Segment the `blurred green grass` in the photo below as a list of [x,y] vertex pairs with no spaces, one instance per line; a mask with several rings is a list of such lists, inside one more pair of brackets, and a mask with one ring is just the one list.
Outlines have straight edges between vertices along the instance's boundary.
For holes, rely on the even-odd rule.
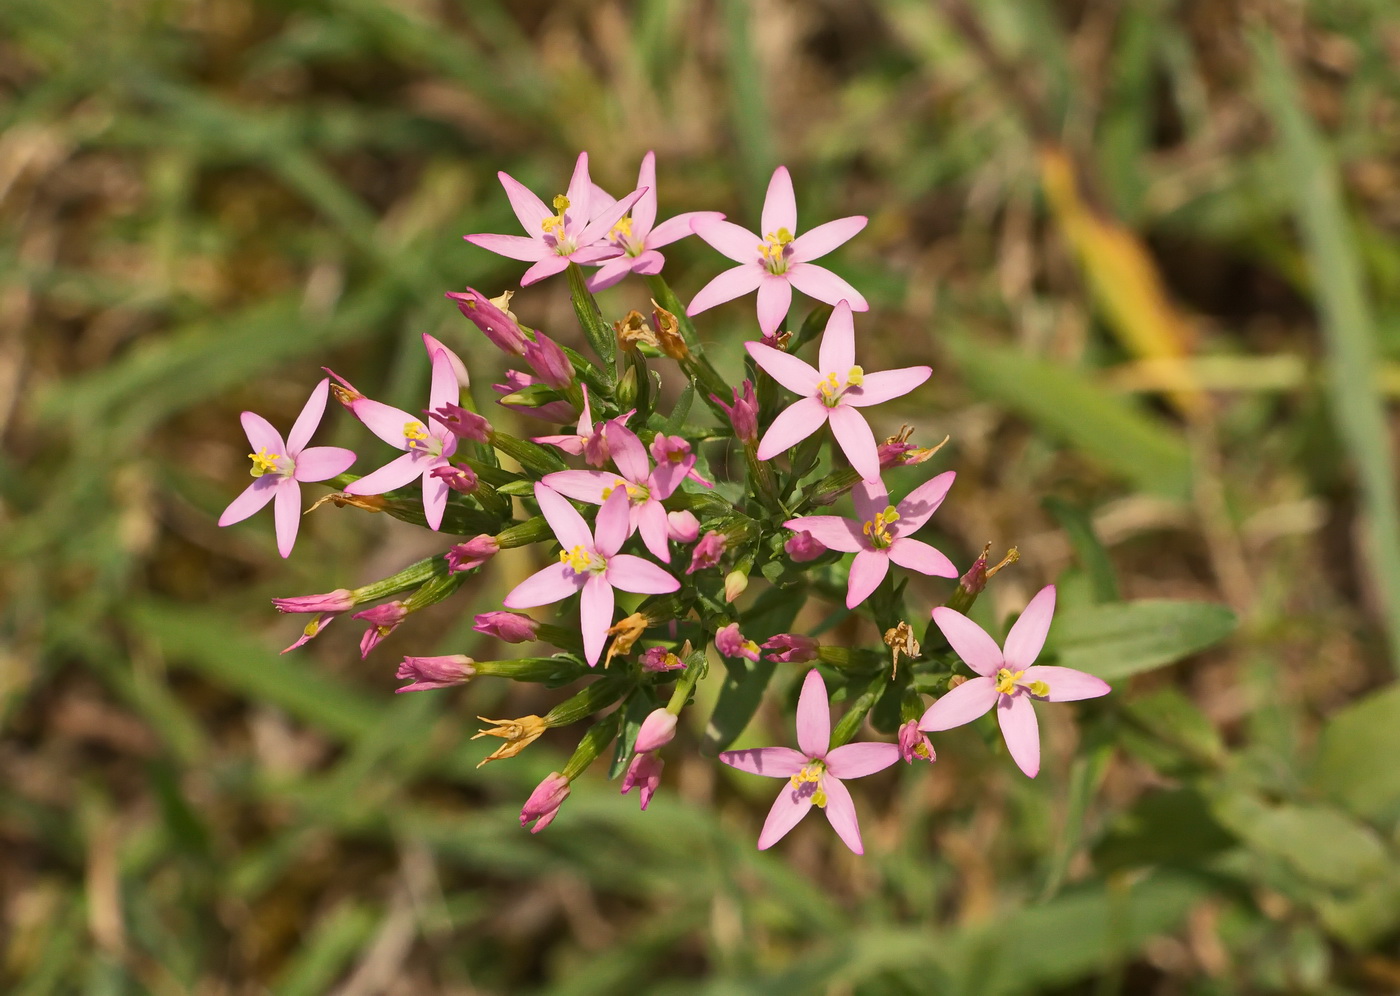
[[[1393,455],[1400,332],[1400,16],[1386,3],[1092,5],[1066,2],[631,3],[337,2],[14,0],[0,6],[0,771],[2,988],[17,993],[744,993],[1381,993],[1400,986],[1397,756],[1400,565]],[[222,532],[212,525],[243,474],[240,408],[289,421],[324,362],[386,401],[413,402],[426,371],[416,333],[470,343],[444,290],[512,287],[520,268],[462,243],[461,233],[511,229],[497,168],[541,189],[561,182],[580,147],[605,187],[625,190],[644,151],[658,150],[663,211],[711,207],[751,221],[773,166],[793,169],[805,221],[865,212],[872,224],[833,264],[873,301],[860,332],[894,361],[935,363],[933,401],[903,412],[960,475],[939,522],[965,559],[988,539],[1024,553],[979,608],[991,623],[1056,576],[1084,612],[1122,595],[1227,602],[1243,620],[1229,646],[1123,684],[1112,701],[1049,724],[1046,773],[1029,784],[975,730],[959,733],[933,771],[888,772],[860,800],[870,855],[856,861],[813,825],[762,855],[751,845],[768,801],[684,748],[669,757],[663,792],[645,815],[601,778],[584,778],[557,824],[535,838],[517,828],[517,805],[569,746],[566,735],[478,771],[473,717],[539,709],[540,693],[481,682],[455,694],[394,698],[390,660],[403,648],[475,653],[469,606],[495,604],[523,563],[507,563],[363,663],[343,620],[298,656],[277,657],[296,627],[273,616],[266,598],[373,579],[421,555],[418,534],[341,509],[308,516],[297,555],[282,563],[264,521]],[[565,288],[544,284],[514,301],[532,325],[574,327]],[[703,245],[668,252],[668,279],[685,297],[716,271]],[[717,342],[747,335],[745,304],[701,326]],[[646,300],[627,284],[602,299],[617,314]],[[500,359],[471,352],[474,377],[487,384]]]

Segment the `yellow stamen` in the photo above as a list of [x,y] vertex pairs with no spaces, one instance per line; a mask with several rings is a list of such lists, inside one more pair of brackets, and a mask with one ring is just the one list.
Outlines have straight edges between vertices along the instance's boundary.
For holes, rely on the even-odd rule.
[[575,573],[580,574],[593,570],[600,565],[600,559],[582,545],[576,545],[569,550],[560,552],[560,562],[568,565]]
[[557,234],[561,233],[564,225],[564,215],[570,205],[567,195],[559,194],[553,200],[553,204],[556,214],[543,220],[541,224],[543,229],[546,233]]
[[268,453],[265,447],[257,453],[248,454],[253,463],[250,473],[252,477],[259,478],[265,474],[277,472],[278,468],[277,462],[282,458],[278,455]]
[[631,237],[632,233],[632,221],[630,217],[624,217],[615,224],[610,231],[609,238],[615,240],[626,237]]
[[1028,687],[1032,695],[1043,698],[1048,696],[1050,689],[1046,682],[1038,680],[1031,683]]
[[847,384],[851,386],[862,386],[864,373],[862,366],[856,365],[851,368],[847,378]]
[[823,397],[829,400],[835,397],[840,392],[841,386],[838,378],[835,373],[830,373],[819,383],[818,388]]
[[1001,694],[1013,694],[1019,681],[1024,674],[1024,670],[1012,672],[1009,668],[1003,668],[998,671],[996,678],[996,691]]
[[430,437],[422,423],[415,421],[404,424],[403,431],[408,449],[412,450],[423,446]]
[[900,517],[894,506],[888,506],[885,510],[876,514],[874,518],[863,524],[862,530],[864,534],[870,538],[875,547],[883,549],[889,546],[893,542],[893,538],[890,534],[889,529]]

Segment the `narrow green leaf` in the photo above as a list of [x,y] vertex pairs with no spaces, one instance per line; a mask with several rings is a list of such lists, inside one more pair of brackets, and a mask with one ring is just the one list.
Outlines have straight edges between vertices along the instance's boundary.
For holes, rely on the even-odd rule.
[[1094,532],[1092,521],[1085,510],[1059,497],[1051,496],[1043,500],[1042,505],[1053,515],[1067,535],[1081,567],[1087,576],[1096,602],[1114,602],[1120,598],[1116,574],[1108,553]]
[[1228,607],[1211,603],[1164,600],[1143,600],[1070,609],[1056,617],[1046,645],[1058,655],[1056,663],[1089,672],[1107,680],[1120,679],[1174,662],[1221,641],[1233,631],[1237,619]]

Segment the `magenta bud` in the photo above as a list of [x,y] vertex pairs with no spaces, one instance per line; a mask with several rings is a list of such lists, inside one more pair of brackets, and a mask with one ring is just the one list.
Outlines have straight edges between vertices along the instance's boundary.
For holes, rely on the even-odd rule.
[[918,719],[911,719],[900,726],[898,733],[898,744],[901,757],[906,763],[912,763],[916,758],[932,763],[936,760],[936,754],[929,738],[918,729]]
[[698,538],[700,525],[699,521],[693,513],[687,510],[682,510],[667,513],[668,536],[670,540],[685,544],[692,543]]
[[395,674],[398,679],[411,679],[412,683],[396,689],[396,693],[444,688],[464,683],[476,674],[473,659],[462,655],[449,656],[405,657]]
[[634,750],[639,753],[655,751],[673,739],[677,723],[677,716],[664,708],[657,708],[646,717],[640,727],[635,744]]
[[732,658],[743,658],[752,661],[758,661],[760,648],[754,641],[746,639],[740,631],[737,623],[732,623],[718,630],[714,639],[715,648],[723,655]]
[[727,538],[724,534],[717,531],[711,530],[705,534],[693,549],[691,563],[685,572],[688,576],[698,570],[707,569],[718,565],[723,554],[727,543]]
[[495,537],[487,534],[481,534],[463,543],[457,544],[450,548],[446,555],[450,573],[468,570],[481,566],[497,553],[500,548]]
[[360,647],[363,658],[398,626],[407,615],[407,611],[400,600],[394,600],[354,614],[352,618],[361,619],[371,624],[362,637]]
[[784,550],[794,563],[802,563],[816,559],[826,552],[826,547],[814,538],[810,532],[803,530],[796,533],[784,543]]
[[477,490],[479,483],[478,477],[468,466],[447,464],[435,468],[430,472],[430,476],[444,481],[452,490],[464,494],[469,494]]
[[478,291],[468,287],[465,292],[449,292],[445,296],[454,301],[464,317],[471,321],[499,348],[507,353],[522,356],[529,341],[513,318]]
[[563,390],[573,383],[576,372],[561,346],[542,333],[537,333],[535,341],[526,343],[524,358],[542,382],[557,390]]
[[437,422],[457,437],[478,442],[488,442],[492,430],[489,421],[478,413],[472,412],[456,404],[446,404],[434,410],[425,412],[431,419]]
[[640,809],[645,811],[660,782],[664,761],[654,753],[637,753],[631,762],[622,780],[621,793],[627,795],[634,786],[639,788]]
[[537,833],[544,829],[557,815],[560,807],[570,793],[569,780],[557,772],[552,772],[533,791],[522,808],[520,816],[520,824],[522,828],[532,821],[538,821],[531,829],[531,833]]
[[278,612],[289,613],[338,613],[347,611],[356,604],[353,593],[349,590],[341,588],[328,593],[271,599]]
[[476,615],[473,628],[478,632],[495,637],[507,643],[521,643],[536,640],[537,624],[531,617],[521,614],[504,611],[492,611]]
[[679,670],[686,668],[686,664],[679,656],[663,647],[659,646],[654,646],[644,651],[640,658],[640,662],[645,670],[656,672]]
[[711,395],[712,400],[725,410],[731,421],[736,439],[747,444],[756,443],[758,434],[758,407],[753,385],[748,379],[742,383],[742,396],[739,389],[732,387],[733,405],[725,404],[719,397]]
[[768,661],[778,663],[805,663],[817,658],[818,641],[809,637],[796,634],[778,634],[768,640],[762,645],[763,649],[771,651],[767,656]]

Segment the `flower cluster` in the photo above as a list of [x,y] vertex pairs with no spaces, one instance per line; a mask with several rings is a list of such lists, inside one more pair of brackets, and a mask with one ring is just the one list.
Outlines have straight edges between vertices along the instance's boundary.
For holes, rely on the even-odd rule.
[[[405,656],[397,670],[402,692],[450,688],[487,675],[557,685],[583,679],[583,688],[543,716],[493,720],[478,735],[502,741],[481,763],[512,757],[549,730],[594,718],[568,762],[537,786],[520,813],[536,833],[556,818],[574,780],[614,742],[622,793],[637,787],[643,811],[660,788],[665,749],[708,666],[708,646],[729,672],[708,736],[721,761],[742,772],[785,780],[757,843],[769,848],[816,806],[852,851],[863,851],[854,803],[845,782],[905,761],[936,761],[931,734],[972,722],[994,708],[1011,758],[1028,777],[1040,770],[1036,700],[1057,703],[1107,694],[1103,680],[1073,669],[1036,663],[1052,621],[1056,589],[1048,585],[1028,603],[1001,646],[966,614],[998,566],[981,556],[964,572],[927,538],[926,527],[952,489],[955,474],[914,471],[938,450],[912,445],[910,427],[880,443],[866,418],[869,410],[920,388],[933,373],[927,364],[867,371],[853,316],[869,305],[846,280],[815,262],[862,231],[867,219],[851,216],[800,230],[791,177],[783,167],[772,176],[757,233],[712,212],[686,212],[659,223],[655,156],[646,154],[633,191],[615,199],[591,180],[583,153],[565,190],[547,203],[504,172],[499,177],[524,234],[468,234],[473,245],[528,263],[521,285],[565,272],[590,359],[516,318],[509,292],[493,298],[473,288],[448,294],[463,316],[515,365],[495,387],[496,404],[559,428],[522,439],[477,406],[466,363],[447,344],[423,336],[431,371],[426,407],[410,412],[367,397],[337,373],[319,383],[285,440],[263,417],[244,412],[254,482],[226,508],[219,525],[238,523],[274,499],[278,550],[290,555],[301,513],[300,483],[325,482],[339,490],[321,500],[391,515],[452,537],[444,551],[364,587],[275,600],[278,610],[312,616],[293,650],[345,612],[366,624],[360,651],[366,657],[414,612],[441,601],[505,551],[543,545],[545,563],[475,621],[475,630],[504,644],[546,644],[554,653],[498,659]],[[800,664],[796,746],[722,750],[747,722],[777,664]],[[756,290],[757,318],[743,373],[725,376],[707,359],[690,317]],[[307,447],[331,396],[398,455],[362,476],[348,472],[357,455],[336,447]],[[662,276],[665,247],[693,233],[737,264],[705,284],[684,309]],[[791,629],[807,600],[840,603],[884,634],[883,650],[837,645]],[[606,321],[594,293],[630,278],[644,279],[653,308]],[[909,610],[905,573],[957,580],[943,606]],[[818,302],[796,331],[785,331],[795,289]],[[564,613],[548,622],[519,611],[558,603]],[[866,719],[890,740],[853,742]],[[826,511],[849,494],[852,516]],[[833,728],[831,698],[846,706]],[[919,640],[910,619],[929,619]]]

